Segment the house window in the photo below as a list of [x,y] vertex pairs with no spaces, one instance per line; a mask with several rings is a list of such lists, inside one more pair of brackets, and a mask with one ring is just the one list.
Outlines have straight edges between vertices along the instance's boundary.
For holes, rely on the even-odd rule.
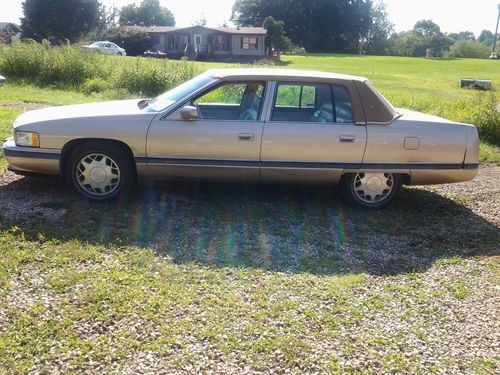
[[179,34],[175,33],[175,34],[169,36],[169,50],[184,51],[189,42],[189,35],[187,34]]
[[229,37],[226,35],[215,35],[214,38],[214,50],[217,51],[229,51]]
[[258,38],[256,37],[241,37],[241,49],[246,50],[257,50],[258,48]]

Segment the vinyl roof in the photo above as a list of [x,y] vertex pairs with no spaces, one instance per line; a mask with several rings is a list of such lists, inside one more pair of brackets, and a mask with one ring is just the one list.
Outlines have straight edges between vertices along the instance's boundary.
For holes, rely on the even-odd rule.
[[218,69],[205,72],[215,78],[242,77],[266,78],[264,79],[273,78],[277,79],[284,78],[308,78],[313,79],[317,78],[324,79],[350,80],[363,82],[368,79],[358,76],[342,74],[316,71],[285,69],[255,68],[236,69]]

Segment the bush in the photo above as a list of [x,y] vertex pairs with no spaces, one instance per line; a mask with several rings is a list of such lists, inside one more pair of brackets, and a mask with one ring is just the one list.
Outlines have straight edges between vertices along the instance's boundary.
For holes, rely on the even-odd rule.
[[448,55],[449,57],[466,58],[488,58],[490,54],[490,49],[482,43],[478,41],[472,40],[460,40],[455,43],[451,48]]
[[67,87],[81,91],[87,94],[96,93],[112,89],[125,90],[131,94],[154,96],[192,77],[194,73],[192,64],[185,62],[176,62],[138,58],[134,60],[110,56],[93,51],[87,51],[78,46],[51,47],[49,43],[39,44],[35,42],[29,42],[10,47],[1,47],[0,52],[0,70],[9,80],[27,81],[40,85],[56,85],[62,87]]
[[93,93],[98,93],[106,91],[112,88],[112,86],[110,82],[105,80],[101,78],[90,78],[85,81],[82,86],[82,91],[87,95],[89,95]]
[[477,127],[481,140],[500,145],[500,114],[496,109],[496,97],[495,92],[479,92],[471,98],[459,98],[455,99],[448,97],[434,96],[418,97],[397,92],[397,94],[388,94],[387,97],[396,107],[409,108],[419,111],[429,113],[459,122],[473,124]]
[[126,89],[129,93],[137,93],[148,96],[154,96],[180,83],[189,79],[193,76],[193,70],[192,65],[186,62],[153,61],[149,59],[139,59],[138,57],[134,66],[125,66],[118,75],[116,83],[117,87]]
[[9,48],[3,48],[0,52],[0,71],[9,78],[15,80],[25,80],[44,85],[54,84],[62,86],[69,86],[76,87],[80,85],[88,79],[96,77],[105,77],[109,75],[112,67],[106,63],[106,57],[89,51],[85,51],[77,47],[67,45],[59,47],[52,47],[47,42],[40,44],[33,41],[28,41]]

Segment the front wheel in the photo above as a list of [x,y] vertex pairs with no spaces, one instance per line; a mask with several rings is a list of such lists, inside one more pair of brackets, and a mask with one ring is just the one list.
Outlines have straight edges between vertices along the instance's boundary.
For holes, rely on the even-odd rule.
[[94,201],[111,201],[115,200],[129,190],[133,182],[133,169],[130,159],[127,154],[122,148],[112,144],[100,143],[91,142],[93,143],[79,145],[70,155],[66,163],[66,167],[65,174],[68,181],[79,194],[88,199]]
[[350,205],[366,209],[381,209],[388,205],[393,198],[398,194],[402,184],[401,176],[393,173],[383,173],[359,172],[361,173],[348,174],[344,175],[340,184],[340,193],[344,201]]

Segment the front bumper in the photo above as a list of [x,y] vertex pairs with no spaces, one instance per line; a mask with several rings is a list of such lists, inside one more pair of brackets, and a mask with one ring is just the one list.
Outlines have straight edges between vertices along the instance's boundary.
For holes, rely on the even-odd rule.
[[9,138],[4,141],[2,149],[3,149],[4,156],[8,164],[8,169],[21,174],[31,173],[56,175],[60,174],[60,152],[50,149],[46,149],[23,147],[16,146],[15,143],[14,138]]

